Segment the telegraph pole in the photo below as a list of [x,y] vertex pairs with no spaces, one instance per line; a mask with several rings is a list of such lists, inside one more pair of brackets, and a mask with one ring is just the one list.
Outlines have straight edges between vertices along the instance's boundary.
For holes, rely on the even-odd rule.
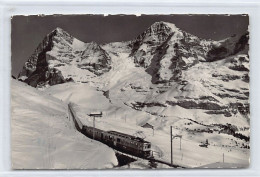
[[170,128],[170,133],[171,147],[171,163],[173,166],[173,158],[172,145],[172,138],[173,140],[172,135],[172,125]]
[[182,137],[180,135],[180,151],[181,149],[181,141]]
[[170,135],[171,141],[171,163],[173,166],[173,150],[172,146],[173,142],[172,142],[174,138],[180,138],[180,151],[181,149],[181,141],[182,135],[174,135],[173,137],[172,132],[172,126],[170,126],[170,131],[171,137]]

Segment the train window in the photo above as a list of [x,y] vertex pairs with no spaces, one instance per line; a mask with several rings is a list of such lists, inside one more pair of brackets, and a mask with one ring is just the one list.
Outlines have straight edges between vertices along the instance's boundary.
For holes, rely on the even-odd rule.
[[120,142],[120,140],[121,139],[117,138],[117,142]]
[[151,146],[152,145],[148,144],[148,148],[151,148]]

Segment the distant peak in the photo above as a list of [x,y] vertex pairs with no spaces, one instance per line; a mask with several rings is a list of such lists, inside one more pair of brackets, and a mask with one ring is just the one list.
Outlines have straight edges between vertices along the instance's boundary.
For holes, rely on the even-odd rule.
[[162,25],[170,28],[174,30],[178,29],[175,24],[167,22],[161,21],[157,22],[156,22],[150,27],[156,27],[160,25],[161,26]]
[[59,32],[63,32],[65,30],[61,29],[63,28],[57,27],[55,30]]
[[156,22],[152,24],[150,28],[151,30],[156,29],[163,29],[163,28],[172,32],[176,31],[180,31],[180,29],[176,27],[176,25],[172,23],[161,21],[157,22]]
[[64,40],[68,42],[70,44],[74,43],[73,42],[74,37],[72,36],[67,32],[62,29],[63,28],[58,27],[56,28],[46,35],[45,39],[49,40],[53,40],[56,39],[56,41]]
[[168,22],[163,21],[159,21],[154,23],[155,25],[162,24],[167,25]]
[[59,27],[57,27],[50,33],[55,34],[65,34],[69,35],[70,34],[61,28]]
[[[65,32],[62,28],[58,27],[56,28],[51,32],[64,33]],[[67,32],[66,31],[66,33],[67,33]]]

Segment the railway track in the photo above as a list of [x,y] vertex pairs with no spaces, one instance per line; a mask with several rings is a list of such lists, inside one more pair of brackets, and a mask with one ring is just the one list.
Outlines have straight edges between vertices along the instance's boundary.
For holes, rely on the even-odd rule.
[[[140,157],[130,154],[123,152],[117,149],[115,149],[113,148],[115,152],[120,153],[124,155],[132,157],[132,158],[148,160],[148,161],[152,161],[152,162],[164,164],[174,168],[180,168],[178,169],[186,168],[186,167],[174,164],[172,164],[168,162],[164,161],[160,159],[157,159],[153,157]],[[76,129],[83,134],[82,132],[82,128],[83,124],[82,123],[77,117],[74,112],[73,108],[72,107],[70,102],[68,105],[69,115],[69,116],[71,115],[73,121]]]

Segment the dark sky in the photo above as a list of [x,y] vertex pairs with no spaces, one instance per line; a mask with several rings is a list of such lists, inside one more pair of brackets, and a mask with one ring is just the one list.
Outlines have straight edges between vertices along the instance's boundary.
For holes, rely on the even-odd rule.
[[57,15],[55,16],[15,16],[12,18],[11,25],[12,32],[11,36],[12,62],[12,74],[16,77],[21,70],[23,65],[45,36],[47,34],[57,27],[62,28],[73,36],[84,42],[89,42],[94,41],[98,43],[102,43],[131,40],[136,37],[150,26],[157,21],[162,21],[174,23],[178,28],[202,38],[217,40],[221,40],[234,34],[240,34],[245,32],[248,28],[249,20],[248,16],[236,15],[226,16],[228,15],[148,15],[143,15],[138,17],[131,15],[112,15],[108,16],[96,15]]

